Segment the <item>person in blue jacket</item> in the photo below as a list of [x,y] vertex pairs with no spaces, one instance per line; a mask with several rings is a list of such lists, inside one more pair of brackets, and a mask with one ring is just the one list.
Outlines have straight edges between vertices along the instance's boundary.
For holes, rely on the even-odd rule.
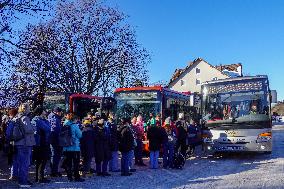
[[61,161],[62,153],[62,148],[59,144],[59,134],[61,129],[62,109],[58,107],[57,107],[53,109],[53,110],[48,116],[48,120],[51,126],[51,133],[50,137],[51,149],[51,176],[54,177],[60,177],[61,175],[58,170],[60,159]]
[[17,109],[10,109],[8,115],[9,113],[9,119],[7,123],[6,136],[6,142],[8,145],[8,157],[10,154],[12,160],[11,165],[12,165],[11,168],[10,180],[17,180],[18,174],[18,165],[16,159],[17,150],[16,149],[12,140],[13,131],[14,127],[14,122],[11,120],[17,115],[18,111]]
[[64,126],[70,126],[72,135],[73,145],[65,147],[63,147],[63,152],[65,156],[65,160],[66,166],[67,176],[69,181],[82,182],[84,182],[84,179],[80,178],[79,170],[80,156],[80,140],[82,137],[82,133],[79,127],[79,125],[74,122],[74,115],[73,113],[69,113],[66,115],[66,119],[64,123]]
[[35,117],[32,119],[31,124],[33,125],[35,132],[35,138],[36,144],[34,148],[33,155],[36,162],[36,177],[35,181],[37,182],[44,183],[48,183],[51,181],[45,178],[44,177],[44,172],[46,165],[46,164],[50,157],[50,133],[51,127],[48,121],[45,117],[46,113],[41,107],[37,107],[34,111],[34,113]]

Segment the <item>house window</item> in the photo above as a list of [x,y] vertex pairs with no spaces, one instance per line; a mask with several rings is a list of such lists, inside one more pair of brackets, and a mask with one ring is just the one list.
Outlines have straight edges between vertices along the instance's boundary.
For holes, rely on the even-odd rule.
[[215,77],[211,80],[215,81],[218,80],[218,79],[219,78]]
[[200,72],[201,72],[199,68],[196,68],[196,74],[200,74]]
[[182,86],[185,84],[184,80],[181,80],[180,83],[181,87]]
[[201,83],[200,79],[196,79],[196,85],[200,85]]

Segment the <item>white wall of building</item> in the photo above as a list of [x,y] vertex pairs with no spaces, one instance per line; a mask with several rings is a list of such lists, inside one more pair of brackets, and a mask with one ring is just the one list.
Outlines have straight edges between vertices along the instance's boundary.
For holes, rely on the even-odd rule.
[[[201,83],[208,81],[223,79],[229,78],[230,77],[223,74],[219,71],[207,63],[203,61],[198,62],[200,63],[196,63],[179,76],[179,78],[175,80],[171,83],[169,84],[169,88],[176,91],[183,92],[188,92],[186,91],[195,92],[200,92],[201,88]],[[198,73],[198,70],[200,70],[200,73]]]

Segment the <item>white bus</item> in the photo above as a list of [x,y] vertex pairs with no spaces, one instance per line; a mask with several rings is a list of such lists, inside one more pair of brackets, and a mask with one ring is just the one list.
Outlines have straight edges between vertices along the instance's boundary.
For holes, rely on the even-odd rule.
[[215,152],[241,152],[245,151],[250,152],[258,152],[271,153],[272,149],[272,135],[271,106],[270,102],[271,98],[269,86],[269,81],[267,76],[255,76],[251,77],[241,77],[207,82],[202,84],[202,97],[201,110],[203,123],[208,132],[205,132],[204,136],[204,143],[206,151]]

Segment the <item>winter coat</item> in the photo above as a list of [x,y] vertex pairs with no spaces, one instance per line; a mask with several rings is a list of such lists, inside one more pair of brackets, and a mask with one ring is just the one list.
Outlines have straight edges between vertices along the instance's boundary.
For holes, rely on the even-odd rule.
[[35,131],[35,138],[36,146],[49,146],[50,144],[50,137],[51,127],[48,121],[45,119],[39,116],[36,116],[32,119],[31,124],[32,124]]
[[15,142],[14,145],[17,146],[28,146],[30,147],[35,145],[34,130],[31,124],[30,118],[24,114],[23,113],[19,113],[12,119],[15,123],[19,118],[20,123],[21,121],[21,126],[22,126],[25,132],[24,132],[25,137],[24,138],[20,140]]
[[130,128],[130,126],[125,126],[127,125],[123,126],[122,127],[119,131],[119,150],[122,152],[128,152],[134,149],[134,137],[132,132]]
[[156,126],[156,120],[153,116],[153,118],[151,118],[147,121],[147,125],[148,127],[155,126]]
[[114,123],[107,122],[108,126],[110,130],[110,150],[113,151],[118,151],[118,137],[119,133],[118,132],[117,125]]
[[187,138],[187,127],[185,121],[181,120],[178,120],[176,123],[177,130],[178,134],[178,140],[181,141],[185,141]]
[[188,127],[188,144],[191,145],[197,144],[199,142],[198,133],[200,133],[200,131],[198,127],[194,125],[191,125],[191,123]]
[[84,127],[82,133],[81,144],[80,149],[81,147],[81,154],[83,158],[90,159],[94,157],[95,153],[95,131],[91,124],[90,126]]
[[161,129],[160,127],[152,126],[150,127],[149,128],[147,133],[147,137],[149,140],[149,147],[150,151],[159,151],[160,149],[163,138],[162,134]]
[[164,144],[168,143],[169,139],[168,141],[168,135],[165,128],[163,126],[161,129],[161,132],[162,144]]
[[6,136],[5,138],[7,143],[9,143],[11,141],[13,133],[14,125],[13,121],[9,120],[7,123],[6,134],[5,132]]
[[80,129],[79,130],[79,125],[69,120],[66,120],[64,123],[64,125],[67,125],[71,127],[71,131],[72,135],[73,144],[72,146],[64,147],[63,146],[63,151],[76,151],[76,152],[80,151],[80,140],[82,137],[82,133]]
[[136,139],[142,140],[144,135],[144,129],[143,124],[144,126],[143,122],[135,122],[137,123],[133,125],[133,129],[136,134]]
[[103,161],[107,161],[111,159],[110,142],[110,135],[107,128],[101,126],[97,126],[96,128],[95,126],[95,160],[98,164],[99,163]]
[[59,146],[59,134],[61,130],[61,117],[52,112],[48,116],[48,120],[51,126],[51,131],[50,140],[51,144],[55,146]]

